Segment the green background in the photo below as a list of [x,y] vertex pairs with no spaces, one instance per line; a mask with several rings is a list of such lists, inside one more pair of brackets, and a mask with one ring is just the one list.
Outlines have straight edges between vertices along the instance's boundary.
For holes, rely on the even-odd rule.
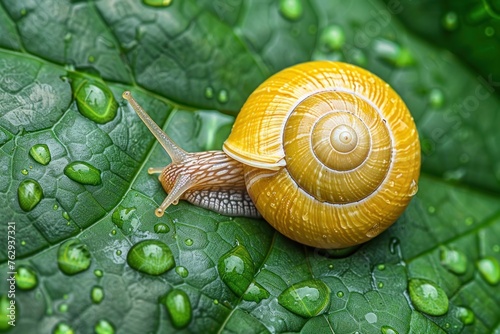
[[[100,320],[108,321],[117,333],[162,333],[174,331],[171,318],[160,298],[175,288],[184,291],[192,305],[191,322],[181,332],[259,333],[272,332],[390,333],[389,328],[400,333],[500,333],[500,279],[488,282],[478,269],[478,261],[488,257],[500,262],[500,97],[500,20],[498,0],[434,1],[389,0],[337,1],[316,0],[260,1],[225,0],[205,1],[173,0],[169,7],[151,7],[137,0],[78,1],[60,0],[3,0],[0,5],[0,212],[0,295],[7,293],[7,222],[16,222],[16,264],[30,267],[39,280],[32,290],[16,289],[17,321],[9,333],[52,333],[59,324],[66,324],[78,333],[93,333]],[[181,202],[158,220],[153,212],[165,195],[155,177],[147,175],[147,168],[167,165],[169,159],[137,117],[122,101],[121,92],[128,88],[165,131],[188,152],[220,148],[241,105],[256,86],[278,70],[311,59],[341,60],[363,66],[387,81],[405,100],[416,122],[422,145],[422,174],[417,195],[399,221],[383,234],[344,256],[298,245],[280,235],[263,221],[222,216]],[[223,282],[217,270],[218,260],[238,243],[246,248],[253,264],[252,279],[270,294],[259,302],[243,300]],[[176,264],[189,270],[186,278],[172,270],[154,277],[129,268],[125,258],[130,247],[145,239],[159,239],[171,248]],[[278,303],[278,296],[292,284],[311,279],[322,280],[331,291],[329,306],[324,314],[308,318],[296,315]],[[412,279],[427,279],[443,290],[450,301],[447,314],[432,317],[418,310],[410,297],[407,283]],[[66,240],[76,238],[87,247],[92,261],[88,270],[69,276],[57,268],[58,247]],[[95,102],[106,118],[99,123],[84,115],[77,83],[94,83],[118,102],[116,110],[109,96]],[[64,167],[74,161],[86,161],[101,171],[101,184],[85,186],[66,177]],[[45,197],[28,213],[20,208],[16,190],[24,179],[38,180]],[[47,144],[53,157],[48,165],[39,164],[28,153],[34,144]],[[459,251],[463,270],[453,272],[440,259],[447,249]],[[129,208],[120,228],[112,219],[113,211]],[[91,300],[91,290],[101,286],[105,296],[99,304]],[[154,233],[154,225],[160,220],[170,228],[167,234]],[[474,314],[472,325],[459,316],[463,306]],[[297,17],[287,10],[298,7]],[[102,277],[93,274],[101,269]]]

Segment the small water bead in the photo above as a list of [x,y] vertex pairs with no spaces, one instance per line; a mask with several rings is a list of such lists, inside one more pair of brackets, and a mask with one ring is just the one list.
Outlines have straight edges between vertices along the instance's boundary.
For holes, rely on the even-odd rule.
[[468,226],[470,226],[474,224],[474,218],[472,217],[467,217],[465,220],[465,224]]
[[396,331],[396,330],[389,326],[386,325],[381,327],[381,333],[384,334],[398,334],[400,333]]
[[158,223],[154,225],[154,232],[158,234],[164,234],[169,232],[170,230],[170,229],[167,224],[163,223]]
[[374,50],[375,54],[377,54],[379,58],[385,61],[389,64],[395,67],[400,68],[408,67],[414,65],[415,63],[414,57],[408,49],[392,41],[384,39],[379,39],[374,42]]
[[205,90],[204,94],[207,99],[212,99],[214,96],[214,91],[212,87],[209,86],[205,88]]
[[377,269],[380,271],[386,270],[384,269],[386,268],[384,264],[379,264],[378,266],[377,264]]
[[30,174],[28,173],[30,172],[26,169],[22,169],[21,172],[21,174],[26,175]]
[[449,12],[445,14],[442,20],[442,24],[445,29],[449,31],[453,31],[454,30],[458,27],[458,23],[459,23],[457,14],[454,12]]
[[76,161],[67,165],[64,169],[64,173],[67,177],[76,182],[87,185],[98,185],[102,183],[101,176],[101,171],[92,165],[88,163],[81,161]]
[[73,275],[88,269],[91,263],[91,256],[85,244],[81,243],[78,239],[71,239],[61,244],[58,251],[58,255],[57,259],[60,270],[64,273],[68,275]]
[[433,282],[423,279],[411,279],[408,286],[411,301],[417,310],[433,316],[441,316],[447,313],[449,305],[449,301],[445,292]]
[[241,245],[237,245],[237,246],[222,256],[218,262],[217,269],[222,280],[237,296],[242,296],[252,282],[255,272],[255,267],[252,259],[247,249]]
[[93,303],[97,304],[101,303],[104,298],[104,291],[102,287],[100,286],[94,286],[91,291],[91,298],[93,302]]
[[188,269],[182,266],[177,266],[176,268],[175,266],[175,271],[180,277],[184,278],[188,277],[189,273]]
[[111,91],[105,83],[100,79],[73,72],[70,73],[72,91],[79,110],[82,115],[97,123],[104,124],[114,119],[117,113],[118,105]]
[[497,285],[500,281],[500,265],[497,259],[491,256],[487,256],[477,262],[476,264],[479,271],[484,280],[491,285]]
[[436,208],[433,206],[429,206],[428,209],[428,213],[433,214],[436,212]]
[[280,0],[279,5],[279,9],[282,16],[286,19],[291,20],[289,21],[294,21],[298,20],[302,16],[303,10],[301,0]]
[[94,275],[97,277],[102,277],[103,275],[103,271],[99,269],[95,269],[97,270],[94,270]]
[[32,179],[26,179],[19,184],[18,191],[18,199],[20,207],[23,211],[28,212],[34,209],[44,196],[42,188],[38,182]]
[[112,229],[111,233],[112,235],[116,235],[117,233],[116,229]]
[[269,291],[268,291],[259,284],[255,282],[252,282],[247,289],[244,294],[242,298],[247,301],[252,301],[258,303],[262,300],[265,299],[269,298],[270,294]]
[[194,242],[193,241],[193,240],[188,238],[188,240],[187,238],[184,242],[186,246],[192,246]]
[[55,211],[59,208],[58,204],[54,204],[53,206],[53,210]]
[[365,316],[364,316],[366,321],[371,324],[376,323],[378,320],[378,318],[376,314],[372,312],[368,312],[370,313],[365,314]]
[[338,291],[336,295],[338,295],[336,296],[340,298],[344,297],[344,292],[340,291]]
[[320,43],[328,52],[339,50],[341,49],[345,42],[345,34],[342,28],[336,25],[332,25],[324,29],[321,35],[320,39]]
[[143,3],[149,6],[158,7],[165,7],[170,6],[173,0],[143,0]]
[[229,93],[225,90],[223,89],[218,93],[217,98],[218,102],[222,103],[223,104],[228,102],[229,98]]
[[21,265],[17,267],[17,272],[15,275],[15,282],[18,288],[22,290],[30,290],[36,287],[38,283],[38,277],[36,273],[33,269],[29,267],[24,265]]
[[383,282],[379,282],[377,286],[378,286],[379,289],[382,289],[384,287],[384,283]]
[[95,334],[114,334],[115,332],[115,330],[112,324],[106,320],[102,319],[101,318],[96,324],[94,328],[95,332]]
[[5,332],[12,328],[13,327],[9,324],[10,318],[10,312],[17,314],[17,308],[16,304],[14,304],[13,309],[9,311],[9,307],[11,307],[10,300],[12,299],[8,298],[7,294],[0,294],[0,332]]
[[456,314],[459,320],[465,325],[470,325],[474,323],[475,317],[474,313],[469,309],[464,307],[457,307],[456,312]]
[[95,58],[93,55],[89,55],[88,60],[89,63],[94,63],[96,59]]
[[186,327],[190,323],[192,316],[192,309],[189,297],[185,292],[179,289],[173,289],[164,297],[163,302],[170,316],[171,321],[173,326],[177,329],[181,329]]
[[218,305],[219,303],[220,302],[216,299],[213,300],[214,305]]
[[53,331],[53,334],[74,334],[75,332],[72,327],[71,327],[67,324],[63,322],[57,324]]
[[116,250],[116,254],[117,256],[121,256],[122,255],[122,251],[120,250]]
[[69,307],[68,304],[64,303],[63,303],[59,305],[58,310],[61,313],[65,313],[67,312]]
[[67,220],[69,221],[70,220],[70,216],[69,216],[68,212],[64,211],[63,213],[62,211],[62,217]]
[[429,102],[432,107],[436,109],[440,109],[444,104],[444,94],[442,90],[435,88],[431,90],[429,94]]
[[152,275],[159,275],[171,269],[176,265],[174,259],[171,249],[164,243],[157,240],[145,240],[133,245],[127,255],[127,262],[131,268],[144,273]]
[[460,275],[465,273],[467,269],[468,260],[465,254],[457,250],[449,249],[445,247],[440,247],[440,261],[443,266],[450,271],[456,274]]
[[319,315],[326,311],[330,303],[330,290],[327,285],[320,280],[314,279],[304,281],[294,284],[281,293],[278,297],[278,303],[288,310],[298,315],[309,318]]
[[120,205],[114,210],[111,218],[113,223],[118,227],[121,229],[123,228],[124,222],[130,218],[136,209],[135,207],[127,208],[129,207],[124,207]]

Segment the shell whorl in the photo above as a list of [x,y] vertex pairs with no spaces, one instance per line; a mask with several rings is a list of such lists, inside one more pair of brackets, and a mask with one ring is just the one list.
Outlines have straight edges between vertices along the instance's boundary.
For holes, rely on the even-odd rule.
[[391,225],[402,213],[416,191],[420,165],[420,149],[417,132],[412,118],[404,103],[389,86],[373,74],[352,65],[334,62],[311,62],[294,66],[276,74],[265,82],[251,95],[237,119],[230,136],[224,145],[224,151],[232,157],[246,164],[245,175],[248,190],[258,210],[268,222],[285,235],[304,244],[324,248],[342,248],[358,244],[374,237]]

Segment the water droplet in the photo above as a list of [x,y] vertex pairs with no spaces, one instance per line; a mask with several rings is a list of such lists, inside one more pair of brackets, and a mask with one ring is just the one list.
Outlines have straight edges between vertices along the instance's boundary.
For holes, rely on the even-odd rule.
[[329,270],[333,270],[334,269],[334,265],[333,264],[329,264],[328,267]]
[[214,299],[213,302],[216,306],[217,305],[219,304],[219,301],[216,299]]
[[94,286],[91,291],[91,298],[93,302],[93,303],[98,304],[104,299],[104,291],[102,287],[100,286]]
[[224,103],[228,102],[229,98],[229,95],[227,91],[223,89],[218,93],[217,99],[220,103]]
[[387,325],[381,327],[381,333],[384,334],[399,334],[396,330],[389,326],[385,326]]
[[53,331],[53,334],[74,334],[75,332],[72,327],[71,327],[67,324],[63,322],[61,322],[57,324]]
[[467,269],[467,258],[465,254],[457,250],[449,249],[445,247],[440,247],[440,261],[443,266],[450,271],[456,274],[460,275],[465,273]]
[[130,218],[136,209],[135,207],[127,208],[129,207],[124,207],[120,205],[113,212],[112,217],[112,221],[115,225],[121,229],[123,228],[124,222]]
[[384,283],[383,282],[379,282],[377,286],[378,286],[379,289],[382,289],[384,287]]
[[21,209],[27,212],[33,210],[43,197],[43,192],[42,188],[38,182],[32,179],[26,179],[19,184],[18,191],[18,199]]
[[497,259],[491,256],[487,256],[477,262],[477,267],[482,277],[491,285],[497,285],[500,281],[500,265]]
[[214,91],[212,87],[209,86],[205,88],[205,97],[208,99],[212,99],[214,95]]
[[30,172],[26,169],[22,169],[21,172],[21,174],[26,175],[30,174],[28,173]]
[[65,313],[67,312],[69,307],[68,308],[68,304],[64,303],[60,304],[58,307],[58,311],[61,313]]
[[53,210],[55,211],[59,208],[58,204],[54,204],[53,206]]
[[500,252],[500,245],[493,245],[492,250],[497,253]]
[[464,307],[457,307],[456,311],[456,315],[461,322],[465,325],[470,325],[474,323],[475,317],[474,313],[469,309]]
[[[17,314],[17,305],[15,304],[11,304],[10,302],[11,298],[8,298],[7,294],[0,294],[0,332],[6,332],[13,327],[9,324],[11,312],[13,314]],[[9,307],[13,307],[10,310]]]
[[64,211],[62,214],[62,217],[67,220],[69,221],[70,220],[70,216],[69,216],[68,212]]
[[247,301],[252,301],[257,303],[264,299],[265,299],[269,298],[270,294],[270,293],[259,284],[255,282],[252,282],[247,289],[243,296],[243,299]]
[[472,217],[467,217],[465,220],[465,224],[468,226],[470,226],[474,224],[474,218]]
[[389,64],[395,67],[401,68],[410,66],[415,64],[415,61],[410,51],[406,48],[399,45],[392,41],[384,39],[379,39],[374,42],[374,51],[378,56],[380,58],[385,61]]
[[340,26],[335,25],[325,28],[323,31],[320,38],[320,43],[324,49],[328,52],[336,51],[341,49],[345,42],[345,34],[343,30]]
[[82,115],[95,122],[102,124],[106,123],[114,119],[117,113],[118,105],[111,91],[108,87],[102,80],[79,74],[75,72],[71,72],[69,76],[71,77],[71,85],[78,109]]
[[283,17],[291,21],[295,21],[299,19],[302,15],[303,9],[302,10],[302,5],[300,0],[280,0],[279,7],[280,12]]
[[428,211],[430,214],[434,214],[436,212],[436,208],[434,206],[430,206],[428,207]]
[[178,266],[175,268],[175,272],[181,277],[184,278],[188,277],[189,273],[188,269],[182,266]]
[[20,265],[17,269],[17,273],[15,275],[15,282],[18,288],[22,290],[30,290],[36,287],[38,283],[38,277],[36,273],[33,269],[29,267],[24,265]]
[[88,58],[88,62],[90,63],[94,63],[95,61],[95,57],[93,55],[89,55]]
[[163,223],[158,223],[154,225],[154,232],[158,234],[164,234],[169,232],[170,230],[170,229],[167,224]]
[[101,184],[101,171],[95,167],[85,162],[80,161],[76,161],[67,165],[64,169],[64,174],[72,180],[82,184],[91,185],[97,185]]
[[384,269],[386,268],[384,264],[379,264],[378,266],[377,264],[377,269],[380,271],[386,270]]
[[115,330],[112,324],[106,320],[102,319],[101,318],[96,324],[94,328],[95,332],[95,334],[114,334],[115,332]]
[[338,291],[336,295],[337,295],[337,297],[341,298],[345,295],[344,294],[342,291]]
[[116,250],[116,254],[117,256],[121,256],[122,255],[122,251],[120,250]]
[[448,310],[449,302],[446,293],[438,286],[433,282],[423,279],[411,279],[409,283],[409,291],[411,300],[416,309],[427,314],[435,316],[444,315]]
[[71,239],[61,244],[58,250],[58,257],[57,259],[60,270],[64,273],[68,275],[73,275],[88,269],[91,263],[91,256],[85,244],[81,243],[78,239]]
[[24,240],[22,240],[21,243],[22,246],[25,246],[26,245],[26,241]]
[[192,246],[193,244],[193,240],[188,238],[189,239],[184,240],[185,245],[188,246]]
[[116,229],[112,229],[111,233],[112,235],[116,235],[117,232]]
[[94,275],[97,277],[102,277],[103,275],[103,271],[99,269],[95,269],[97,270],[94,270]]
[[444,102],[444,94],[442,90],[435,88],[430,91],[428,99],[431,106],[436,109],[440,109],[443,106]]
[[486,27],[484,32],[487,37],[491,37],[494,36],[495,32],[495,29],[493,27],[489,26],[487,27]]
[[458,26],[458,17],[456,13],[454,12],[449,12],[445,14],[442,20],[442,24],[445,29],[449,31],[451,31],[455,30]]
[[175,266],[173,255],[169,247],[163,242],[156,240],[145,240],[134,245],[127,254],[127,264],[134,269],[141,272],[152,275],[159,275],[171,269]]
[[298,315],[308,318],[316,316],[324,312],[328,308],[330,301],[330,290],[326,284],[319,280],[313,279],[300,282],[292,285],[279,295],[278,299],[278,303],[288,310]]
[[255,267],[252,259],[247,249],[243,245],[238,245],[220,258],[217,267],[219,274],[224,283],[238,296],[242,296],[249,286],[253,279],[255,272]]
[[150,6],[159,7],[166,7],[172,4],[172,0],[143,0],[143,3]]
[[184,328],[188,325],[191,320],[192,316],[192,309],[190,301],[188,295],[183,291],[179,289],[173,289],[164,297],[162,301],[166,307],[173,325],[176,329],[180,329]]
[[377,322],[378,320],[378,318],[376,314],[372,312],[368,312],[370,313],[365,314],[365,319],[368,323],[372,324]]

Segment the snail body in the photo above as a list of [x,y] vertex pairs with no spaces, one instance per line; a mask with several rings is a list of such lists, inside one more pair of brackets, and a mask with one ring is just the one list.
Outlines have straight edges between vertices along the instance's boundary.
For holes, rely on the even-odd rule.
[[412,117],[401,98],[383,81],[369,72],[352,65],[338,62],[314,61],[293,66],[275,74],[258,87],[247,100],[238,116],[222,151],[187,153],[174,144],[125,91],[124,95],[173,159],[168,167],[150,169],[150,173],[160,173],[159,179],[168,195],[156,213],[159,217],[167,207],[182,199],[227,215],[256,216],[260,214],[277,230],[291,239],[310,246],[322,248],[344,248],[362,243],[378,235],[398,219],[416,192],[420,166],[420,148],[417,131]]

